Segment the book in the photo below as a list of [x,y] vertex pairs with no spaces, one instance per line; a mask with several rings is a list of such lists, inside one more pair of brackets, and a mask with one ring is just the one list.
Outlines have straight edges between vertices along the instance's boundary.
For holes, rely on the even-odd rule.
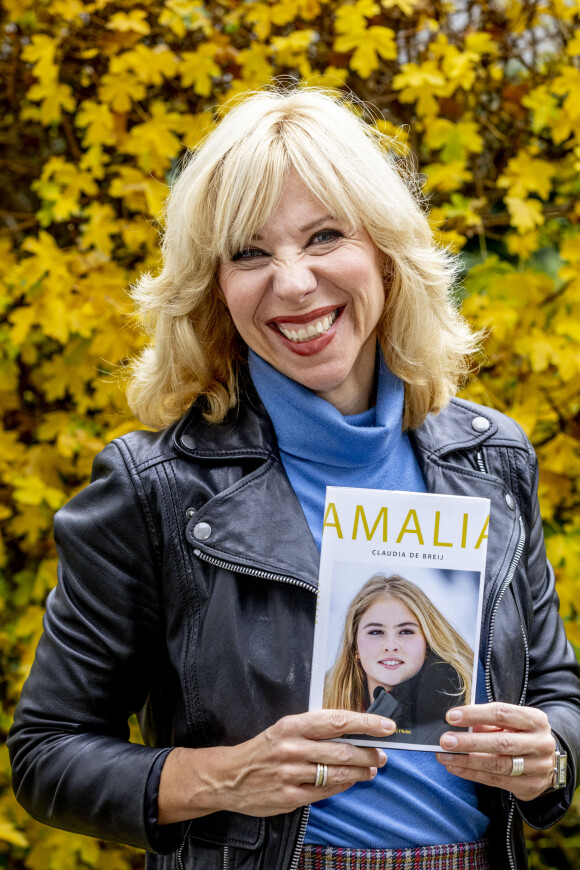
[[441,752],[438,740],[446,730],[464,730],[447,725],[444,714],[452,707],[475,702],[484,577],[490,507],[488,499],[457,496],[327,486],[322,542],[309,709],[345,709],[374,712],[396,721],[396,734],[380,740],[360,734],[345,734],[340,740],[362,745]]

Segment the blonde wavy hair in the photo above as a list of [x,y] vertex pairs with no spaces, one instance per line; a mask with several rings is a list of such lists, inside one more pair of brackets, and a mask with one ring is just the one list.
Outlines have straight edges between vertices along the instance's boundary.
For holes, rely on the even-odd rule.
[[326,675],[323,699],[323,707],[327,709],[344,709],[356,711],[365,711],[369,704],[366,675],[357,656],[357,636],[360,622],[365,612],[378,600],[392,598],[404,603],[418,620],[430,650],[452,666],[458,674],[460,686],[457,703],[461,704],[470,701],[472,682],[473,652],[465,640],[452,626],[417,585],[398,575],[385,576],[378,573],[369,579],[351,602],[346,615],[340,650],[334,665]]
[[145,274],[132,291],[138,314],[152,340],[132,365],[127,397],[133,411],[143,424],[160,429],[178,419],[195,399],[203,398],[205,418],[219,423],[238,402],[238,378],[247,350],[235,327],[219,291],[216,276],[218,265],[249,245],[267,221],[280,200],[289,172],[295,172],[319,201],[336,217],[354,228],[364,227],[385,259],[386,304],[377,331],[387,367],[405,382],[404,429],[418,427],[429,413],[443,408],[468,372],[468,358],[478,343],[453,303],[452,290],[457,260],[435,244],[419,195],[419,180],[396,156],[393,142],[364,120],[362,107],[318,88],[285,89],[274,87],[259,91],[235,105],[188,160],[172,188],[166,208],[162,269],[158,275]]

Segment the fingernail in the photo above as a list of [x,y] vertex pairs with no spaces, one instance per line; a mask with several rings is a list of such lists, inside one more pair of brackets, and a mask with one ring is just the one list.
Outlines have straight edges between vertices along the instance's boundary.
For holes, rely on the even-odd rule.
[[451,749],[456,747],[458,743],[457,738],[452,734],[445,734],[441,739],[441,743],[444,748]]
[[391,733],[395,728],[394,723],[389,719],[381,719],[381,725],[384,731]]
[[373,778],[377,775],[377,771],[378,772],[376,767],[372,767],[370,770],[371,778]]
[[455,724],[461,721],[462,715],[460,711],[456,709],[451,709],[447,714],[447,721],[450,723]]
[[383,767],[387,760],[387,757],[385,752],[381,750],[380,749],[378,753],[379,755],[379,766]]

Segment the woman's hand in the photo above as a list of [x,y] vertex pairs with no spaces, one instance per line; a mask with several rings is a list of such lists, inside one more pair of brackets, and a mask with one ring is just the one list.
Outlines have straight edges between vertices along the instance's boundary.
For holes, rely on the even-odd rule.
[[[529,801],[540,795],[552,785],[553,772],[555,764],[555,743],[546,714],[539,709],[496,702],[478,705],[468,705],[450,710],[446,718],[451,725],[464,727],[473,726],[473,732],[448,732],[441,737],[440,743],[441,747],[454,753],[469,753],[465,755],[437,754],[437,758],[452,773],[463,778],[509,790],[520,800]],[[518,776],[511,776],[514,758],[523,759],[523,773]]]
[[[160,825],[197,817],[221,810],[235,811],[255,816],[268,816],[286,812],[344,791],[356,782],[371,780],[387,760],[384,752],[379,749],[329,741],[346,733],[363,734],[378,738],[389,736],[395,731],[395,725],[391,720],[370,714],[336,710],[319,710],[283,718],[254,738],[236,746],[201,749],[176,748],[168,755],[162,771],[158,800]],[[327,782],[322,788],[314,786],[319,763],[327,765]]]

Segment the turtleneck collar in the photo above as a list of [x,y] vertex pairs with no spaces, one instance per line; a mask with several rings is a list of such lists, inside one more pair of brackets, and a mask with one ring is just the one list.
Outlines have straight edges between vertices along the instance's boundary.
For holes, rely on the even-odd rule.
[[361,468],[376,461],[378,454],[382,454],[390,442],[396,443],[401,437],[404,391],[404,383],[390,372],[383,360],[382,355],[378,354],[377,398],[375,407],[358,414],[343,416],[334,406],[305,387],[287,377],[249,349],[248,358],[250,373],[257,391],[273,423],[281,452],[302,460],[343,468]]

